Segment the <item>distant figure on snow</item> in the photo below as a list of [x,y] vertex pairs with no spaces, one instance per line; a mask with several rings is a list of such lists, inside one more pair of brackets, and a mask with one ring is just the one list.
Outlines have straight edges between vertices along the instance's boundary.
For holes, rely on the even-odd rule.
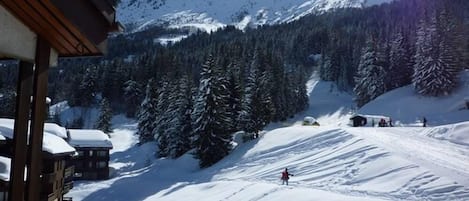
[[393,127],[392,120],[393,119],[389,118],[389,126],[392,127]]
[[289,176],[294,176],[294,175],[289,173],[287,168],[285,168],[285,169],[282,173],[282,178],[281,176],[282,184],[283,185],[285,184],[288,185]]
[[423,127],[426,127],[427,121],[427,120],[424,116],[423,118]]

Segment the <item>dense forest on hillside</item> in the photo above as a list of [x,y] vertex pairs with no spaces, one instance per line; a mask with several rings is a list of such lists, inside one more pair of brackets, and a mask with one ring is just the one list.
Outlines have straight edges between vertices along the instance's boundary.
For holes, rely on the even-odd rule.
[[[387,4],[361,9],[340,9],[319,15],[307,16],[295,22],[240,31],[231,26],[210,34],[202,32],[194,33],[179,43],[161,46],[155,39],[167,35],[188,34],[192,30],[173,30],[154,27],[141,32],[113,36],[109,43],[109,54],[104,58],[63,59],[51,72],[49,86],[49,96],[56,102],[67,100],[70,105],[88,107],[105,103],[115,112],[125,112],[127,116],[137,118],[139,122],[139,134],[141,143],[158,140],[160,156],[176,157],[195,147],[197,157],[201,159],[201,166],[208,166],[229,153],[231,134],[236,131],[243,130],[249,133],[256,133],[270,122],[285,120],[308,106],[305,83],[313,71],[318,71],[323,80],[336,82],[341,89],[355,93],[357,105],[362,106],[387,91],[413,83],[417,93],[427,96],[440,96],[448,94],[458,87],[458,73],[469,66],[469,2],[465,0],[402,0]],[[12,115],[11,108],[14,100],[15,62],[9,62],[0,69],[1,110],[3,116]],[[211,148],[214,141],[217,146]]]

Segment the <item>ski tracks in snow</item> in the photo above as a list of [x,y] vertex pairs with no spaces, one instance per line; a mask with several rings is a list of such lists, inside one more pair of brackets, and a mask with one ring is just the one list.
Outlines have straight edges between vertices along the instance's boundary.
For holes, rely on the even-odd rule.
[[[405,138],[398,134],[401,130],[377,130],[373,128],[361,129],[332,129],[319,132],[312,127],[310,131],[319,133],[303,140],[298,140],[279,146],[255,152],[256,147],[253,148],[255,153],[241,159],[234,164],[228,165],[213,179],[220,180],[241,180],[253,182],[261,182],[278,183],[280,179],[280,174],[284,167],[288,167],[290,172],[295,175],[289,180],[294,186],[318,189],[350,195],[374,197],[390,200],[442,200],[466,200],[469,196],[469,190],[464,180],[469,178],[465,164],[469,162],[466,148],[445,144],[433,139],[423,140],[419,136],[412,135]],[[284,135],[297,135],[291,130],[286,129]],[[433,172],[435,165],[439,167],[440,171]],[[453,175],[449,172],[460,172]],[[457,175],[461,178],[453,178]]]

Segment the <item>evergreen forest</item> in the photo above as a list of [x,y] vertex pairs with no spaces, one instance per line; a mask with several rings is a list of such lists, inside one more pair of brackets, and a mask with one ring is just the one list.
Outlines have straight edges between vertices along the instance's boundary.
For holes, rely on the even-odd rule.
[[[137,119],[140,143],[155,141],[158,147],[157,156],[177,158],[191,149],[202,167],[208,167],[230,153],[233,133],[240,131],[255,135],[269,123],[283,121],[308,107],[308,98],[305,85],[312,72],[318,72],[322,80],[335,82],[340,89],[354,94],[358,108],[388,91],[411,84],[417,94],[424,96],[446,96],[460,86],[458,76],[461,71],[469,69],[469,0],[401,0],[386,4],[361,9],[355,8],[339,9],[320,14],[306,16],[289,24],[270,25],[240,31],[231,25],[212,33],[199,32],[193,33],[189,30],[178,30],[153,27],[140,32],[118,34],[109,39],[109,53],[102,58],[61,59],[57,67],[51,69],[48,94],[55,103],[67,101],[70,106],[100,108],[100,116],[94,127],[109,132],[111,114],[125,113],[127,117]],[[0,117],[12,117],[14,112],[17,63],[12,60],[0,63]],[[174,44],[162,45],[154,40],[161,36],[190,33],[189,37]],[[80,120],[72,122],[56,122],[69,127],[80,127]]]

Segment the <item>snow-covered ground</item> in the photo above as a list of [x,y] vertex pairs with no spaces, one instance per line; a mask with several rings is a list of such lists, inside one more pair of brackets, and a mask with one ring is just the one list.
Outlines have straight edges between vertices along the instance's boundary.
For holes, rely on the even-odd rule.
[[[460,110],[459,105],[469,91],[469,85],[465,85],[454,95],[437,99],[421,97],[412,93],[407,86],[386,94],[362,108],[357,112],[388,115],[401,122],[399,127],[385,128],[352,128],[346,125],[353,105],[351,96],[337,91],[332,83],[319,81],[314,74],[308,85],[308,91],[310,95],[310,108],[290,121],[271,125],[266,133],[258,139],[237,146],[230,155],[210,168],[199,170],[197,161],[187,154],[176,160],[154,158],[156,145],[152,143],[136,146],[135,123],[122,117],[114,119],[116,127],[111,135],[115,148],[111,155],[111,165],[114,169],[113,178],[105,181],[78,182],[69,194],[75,200],[118,200],[127,201],[138,200],[157,201],[202,200],[207,201],[230,200],[261,200],[265,201],[304,200],[349,201],[408,200],[413,201],[432,200],[469,201],[469,110]],[[298,123],[305,116],[315,116],[322,125],[318,127],[302,126]],[[283,186],[280,181],[281,171],[287,167],[293,175],[288,186]],[[417,115],[425,115],[429,119],[430,127],[419,127]],[[406,105],[404,111],[410,115],[394,116],[397,112],[396,105]],[[437,118],[441,114],[443,118]]]

